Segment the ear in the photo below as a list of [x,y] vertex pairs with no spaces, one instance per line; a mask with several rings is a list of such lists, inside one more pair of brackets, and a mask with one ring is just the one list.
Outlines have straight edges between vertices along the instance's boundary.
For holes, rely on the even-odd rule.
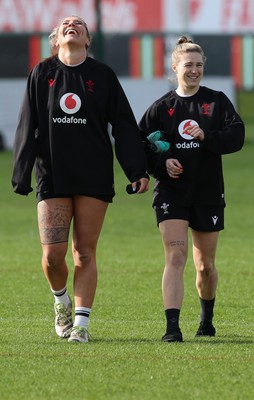
[[172,69],[174,73],[177,73],[177,64],[172,64]]

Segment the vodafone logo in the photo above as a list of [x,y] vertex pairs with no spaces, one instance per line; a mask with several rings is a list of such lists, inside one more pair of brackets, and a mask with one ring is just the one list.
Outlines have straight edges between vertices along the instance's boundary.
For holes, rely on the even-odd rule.
[[195,120],[187,119],[186,119],[179,124],[178,131],[181,137],[188,140],[193,140],[193,137],[186,131],[184,132],[185,129],[189,127],[187,126],[198,126],[198,124]]
[[[60,102],[60,106],[64,113],[69,114],[74,114],[78,112],[81,107],[81,101],[78,95],[77,95],[73,93],[66,93],[61,97]],[[58,116],[52,118],[54,124],[87,124],[87,122],[86,118],[78,118],[73,116],[67,117],[66,114],[63,118]]]
[[60,100],[60,106],[63,111],[68,114],[74,114],[79,111],[79,110],[81,106],[81,102],[80,97],[73,93],[67,93],[63,95]]

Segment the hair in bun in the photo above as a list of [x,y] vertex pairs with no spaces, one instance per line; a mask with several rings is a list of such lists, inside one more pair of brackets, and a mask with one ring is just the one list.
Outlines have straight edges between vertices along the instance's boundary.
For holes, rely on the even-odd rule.
[[179,37],[179,38],[174,49],[172,53],[172,64],[177,64],[179,60],[179,55],[189,52],[195,52],[199,53],[202,57],[203,62],[205,65],[206,58],[203,50],[200,45],[197,44],[193,42],[193,40],[183,35],[184,36]]

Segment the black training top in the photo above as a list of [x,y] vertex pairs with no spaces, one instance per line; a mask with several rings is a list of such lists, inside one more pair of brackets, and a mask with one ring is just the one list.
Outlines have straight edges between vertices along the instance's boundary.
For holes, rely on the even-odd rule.
[[128,179],[132,182],[146,176],[146,165],[145,156],[138,129],[131,107],[115,74],[110,67],[89,57],[82,64],[75,67],[66,66],[56,56],[40,63],[34,68],[29,76],[26,90],[20,114],[14,145],[14,168],[12,182],[15,193],[26,195],[33,190],[31,186],[31,173],[35,165],[37,193],[48,191],[59,194],[81,194],[114,196],[113,157],[113,151],[110,136],[108,132],[108,123],[112,124],[112,134],[115,140],[115,147],[116,155]]
[[[242,148],[244,141],[244,125],[240,117],[235,110],[231,102],[223,92],[217,91],[201,86],[195,95],[188,97],[180,97],[174,90],[169,92],[152,104],[145,113],[140,122],[140,128],[143,139],[147,144],[146,137],[154,131],[159,130],[164,131],[163,136],[170,144],[170,148],[167,152],[160,155],[151,151],[148,145],[146,145],[149,173],[156,178],[154,194],[154,202],[161,196],[167,196],[173,201],[180,205],[187,206],[194,205],[225,205],[224,194],[224,187],[221,155],[238,151]],[[178,179],[170,178],[166,171],[165,162],[169,158],[177,158],[183,166],[183,172]],[[194,139],[189,135],[183,133],[184,128],[197,123],[204,132],[205,138],[203,142]]]

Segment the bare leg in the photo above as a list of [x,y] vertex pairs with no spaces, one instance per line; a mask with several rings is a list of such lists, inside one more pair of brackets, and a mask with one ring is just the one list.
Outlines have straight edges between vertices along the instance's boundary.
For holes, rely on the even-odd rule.
[[79,196],[75,196],[74,201],[74,215],[73,238],[73,243],[72,247],[74,263],[75,263],[74,284],[75,307],[86,307],[91,308],[93,303],[97,284],[97,276],[96,253],[97,244],[108,205],[108,203],[102,201],[91,197]]
[[202,232],[192,231],[193,241],[193,256],[196,269],[196,285],[200,300],[201,309],[200,320],[200,325],[196,334],[197,337],[202,336],[215,336],[216,331],[212,323],[218,277],[217,271],[215,267],[215,257],[217,244],[218,240],[219,232],[212,232],[208,233]]
[[[38,222],[43,254],[42,255],[42,267],[46,278],[51,288],[54,292],[55,298],[55,329],[58,336],[63,337],[69,337],[71,328],[73,324],[72,319],[72,312],[70,299],[67,292],[62,290],[67,286],[68,270],[65,259],[68,246],[68,241],[69,229],[72,216],[72,199],[68,198],[56,198],[44,200],[38,203]],[[61,290],[61,299],[56,293]]]
[[193,257],[196,269],[196,287],[200,298],[207,300],[211,300],[215,298],[216,291],[218,280],[218,274],[215,265],[215,258],[219,232],[199,232],[192,230],[193,244]]
[[44,200],[38,203],[38,220],[39,230],[42,246],[42,266],[45,276],[48,281],[51,288],[55,290],[60,290],[66,286],[68,274],[68,270],[65,259],[68,246],[68,241],[69,229],[72,216],[72,199],[67,198],[55,199],[50,199]]
[[188,230],[188,222],[183,220],[168,220],[160,223],[159,227],[161,232],[165,254],[165,267],[162,280],[162,287],[163,301],[165,310],[170,308],[181,309],[183,300],[184,290],[183,274],[188,254],[188,238],[187,234]]
[[167,325],[166,326],[166,334],[161,338],[165,342],[182,342],[183,338],[179,326],[180,313],[182,305],[184,293],[184,284],[183,275],[188,253],[188,221],[180,220],[167,220],[160,223],[159,227],[161,232],[165,254],[165,267],[162,279],[162,290],[165,313]]

